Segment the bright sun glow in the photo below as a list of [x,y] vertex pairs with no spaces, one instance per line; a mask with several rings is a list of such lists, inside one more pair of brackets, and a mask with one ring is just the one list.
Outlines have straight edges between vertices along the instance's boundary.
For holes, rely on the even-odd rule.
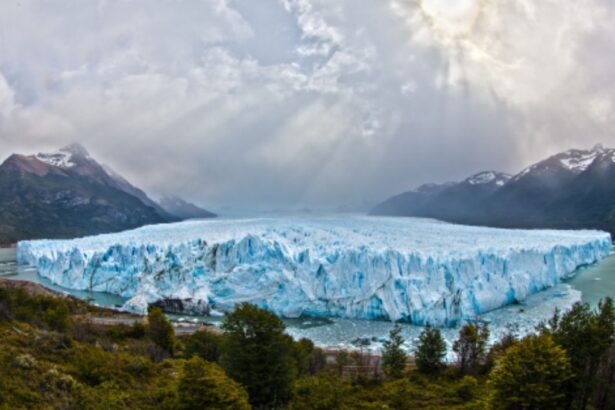
[[481,11],[482,0],[421,0],[419,4],[424,17],[429,21],[433,28],[442,34],[451,37],[460,37],[471,32],[477,21]]
[[[478,63],[491,72],[515,69],[519,67],[520,61],[509,62],[501,59],[489,48],[489,41],[485,41],[484,35],[480,33],[482,24],[493,15],[493,3],[489,4],[486,0],[417,0],[418,10],[421,19],[427,25],[444,48],[449,51],[456,64],[467,64],[459,58],[458,51],[463,50],[463,55],[473,61]],[[469,68],[465,67],[460,71],[467,72]]]

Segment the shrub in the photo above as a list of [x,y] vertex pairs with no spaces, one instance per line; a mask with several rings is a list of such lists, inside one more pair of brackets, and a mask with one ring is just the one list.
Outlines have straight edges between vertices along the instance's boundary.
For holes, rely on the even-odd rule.
[[223,336],[212,332],[208,330],[200,330],[185,338],[184,343],[184,353],[187,358],[194,356],[198,356],[210,362],[217,362],[221,354],[223,340]]
[[491,383],[494,389],[493,404],[494,408],[511,409],[553,409],[564,408],[567,401],[566,390],[565,386],[572,376],[568,357],[564,349],[557,345],[549,335],[532,335],[523,339],[514,346],[510,348],[491,374]]
[[70,299],[48,296],[32,296],[22,289],[6,288],[0,288],[0,320],[10,321],[14,320],[21,321],[58,331],[65,331],[70,322],[70,313],[77,308],[77,302]]
[[474,398],[476,390],[478,386],[478,382],[476,378],[472,376],[466,375],[459,382],[456,387],[456,393],[459,398],[465,401],[468,401]]
[[350,385],[342,380],[338,377],[331,375],[321,375],[319,376],[311,376],[302,378],[297,380],[294,390],[295,394],[290,406],[294,410],[334,410],[343,408],[351,389]]
[[196,356],[184,363],[178,386],[178,410],[185,410],[201,409],[222,410],[247,410],[251,408],[248,402],[248,396],[246,392],[239,384],[228,378],[222,369],[215,364],[207,362]]

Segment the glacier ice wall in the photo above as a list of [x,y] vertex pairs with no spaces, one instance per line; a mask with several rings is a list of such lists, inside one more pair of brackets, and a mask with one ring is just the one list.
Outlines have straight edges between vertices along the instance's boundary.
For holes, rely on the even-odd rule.
[[188,310],[192,307],[229,311],[238,303],[246,301],[257,304],[285,317],[312,316],[333,316],[350,318],[400,320],[415,324],[431,323],[448,325],[524,299],[530,295],[557,284],[581,266],[593,263],[607,256],[611,248],[611,235],[597,231],[509,230],[455,225],[427,219],[366,217],[297,217],[196,221],[150,226],[120,233],[57,241],[41,240],[20,242],[17,247],[18,263],[37,267],[39,274],[64,287],[82,290],[104,291],[130,298],[124,308],[142,312],[152,303],[159,301],[183,301]]

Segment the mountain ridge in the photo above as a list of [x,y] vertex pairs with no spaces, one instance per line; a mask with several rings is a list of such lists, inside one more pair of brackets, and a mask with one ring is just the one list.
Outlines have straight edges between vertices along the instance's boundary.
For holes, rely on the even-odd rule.
[[191,219],[212,218],[217,216],[217,215],[183,199],[176,196],[172,196],[164,195],[159,202],[160,206],[167,212],[183,219]]
[[615,149],[605,148],[600,144],[589,150],[572,149],[551,156],[527,167],[517,174],[512,176],[494,171],[480,172],[462,181],[443,184],[425,184],[416,189],[393,196],[382,202],[369,212],[374,215],[429,217],[457,223],[514,228],[600,229],[615,234],[615,187],[608,182],[615,180]]
[[66,238],[131,229],[144,225],[179,221],[183,219],[168,212],[145,193],[108,167],[97,162],[82,145],[72,144],[55,152],[31,155],[11,154],[0,166],[0,243],[13,243],[23,239],[54,238]]

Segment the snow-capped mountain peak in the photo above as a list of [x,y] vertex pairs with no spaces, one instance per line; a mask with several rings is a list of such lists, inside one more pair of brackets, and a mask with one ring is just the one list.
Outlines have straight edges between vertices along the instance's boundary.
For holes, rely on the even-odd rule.
[[595,160],[599,155],[603,154],[607,151],[612,151],[610,150],[605,150],[602,145],[599,144],[590,150],[569,150],[559,155],[559,160],[563,167],[575,173],[580,173],[586,170]]
[[47,153],[37,153],[34,157],[40,161],[52,166],[64,169],[72,168],[77,165],[75,161],[75,157],[79,157],[89,159],[90,157],[86,149],[80,145],[75,143],[62,148],[55,152]]
[[35,155],[36,159],[49,165],[65,169],[74,167],[76,165],[72,160],[72,154],[68,152],[60,151],[50,153],[39,153]]
[[477,185],[486,184],[494,182],[499,186],[503,186],[512,176],[503,173],[492,171],[485,171],[474,175],[467,179],[466,182],[472,185]]
[[598,159],[602,161],[606,158],[611,162],[615,162],[615,149],[605,148],[599,143],[590,150],[572,149],[555,155],[547,159],[532,165],[526,168],[514,177],[513,180],[517,181],[529,174],[540,174],[551,173],[562,169],[578,175],[585,171]]

